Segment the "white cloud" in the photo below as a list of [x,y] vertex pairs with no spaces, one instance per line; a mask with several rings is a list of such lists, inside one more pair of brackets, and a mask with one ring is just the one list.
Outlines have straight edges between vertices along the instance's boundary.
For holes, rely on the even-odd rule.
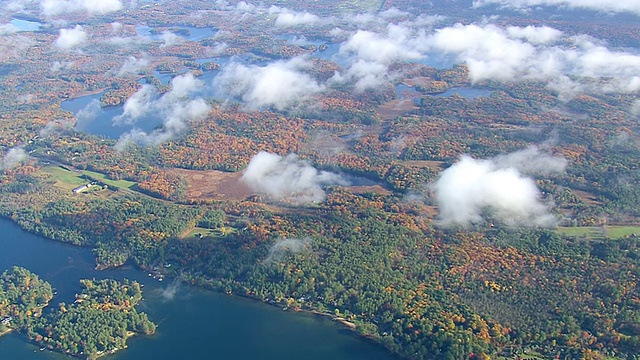
[[82,45],[86,42],[88,37],[87,34],[80,25],[76,25],[73,29],[61,29],[58,37],[54,43],[55,46],[63,50],[68,50]]
[[118,72],[118,76],[122,76],[126,74],[136,74],[148,68],[149,64],[149,60],[143,57],[139,58],[133,57],[135,56],[130,56],[125,62],[122,66]]
[[[632,92],[640,90],[640,56],[621,51],[613,51],[585,36],[565,37],[557,30],[547,27],[509,27],[505,29],[491,24],[475,25],[456,25],[438,30],[428,38],[427,42],[432,51],[437,51],[456,56],[458,60],[468,65],[472,82],[487,80],[507,81],[533,80],[547,81],[551,89],[558,91],[561,97],[569,98],[577,92],[591,91],[596,92]],[[599,82],[596,87],[594,81]]]
[[307,162],[298,158],[294,153],[284,157],[262,151],[253,157],[244,172],[241,181],[245,183],[255,191],[269,196],[274,199],[299,204],[318,202],[324,200],[326,195],[322,187],[329,185],[346,185],[347,183],[341,176],[335,173],[324,171],[319,171]]
[[555,217],[549,213],[549,204],[544,203],[535,182],[528,174],[546,175],[563,171],[567,162],[561,158],[550,156],[539,151],[538,147],[530,147],[521,151],[485,160],[478,160],[463,155],[458,162],[442,172],[439,178],[432,186],[439,209],[439,218],[443,226],[461,225],[466,226],[482,222],[487,214],[509,226],[552,226],[555,222]]
[[163,31],[160,36],[160,38],[163,42],[164,43],[159,46],[162,47],[169,47],[180,43],[184,41],[184,39],[178,35],[172,32],[168,31]]
[[5,23],[7,24],[0,25],[0,35],[4,35],[13,34],[17,32],[19,32],[19,28],[18,28],[14,25],[10,23]]
[[16,166],[28,158],[27,154],[22,147],[15,147],[10,149],[4,154],[1,165],[1,169],[8,169],[12,168]]
[[268,264],[274,261],[278,261],[282,259],[287,253],[299,253],[309,249],[312,241],[308,238],[296,239],[298,238],[279,238],[270,248],[267,256],[262,263]]
[[283,110],[293,107],[306,105],[311,96],[324,90],[324,86],[320,84],[302,71],[308,66],[306,59],[298,57],[287,61],[277,61],[263,67],[252,65],[245,65],[233,62],[226,66],[214,80],[213,84],[221,96],[234,98],[242,100],[246,108],[250,110],[255,110],[267,107],[272,107],[278,110]]
[[47,16],[55,16],[60,14],[77,12],[80,11],[86,12],[91,15],[102,15],[121,10],[123,7],[120,0],[42,0],[40,6],[41,4],[42,13]]
[[394,75],[389,73],[389,66],[394,63],[399,62],[416,61],[425,58],[426,47],[425,31],[417,30],[405,26],[390,24],[385,28],[384,34],[365,30],[359,30],[350,36],[348,40],[341,44],[338,57],[346,60],[346,70],[338,74],[331,80],[337,82],[353,82],[357,90],[361,91],[371,88],[376,88],[393,79]]
[[171,82],[172,90],[160,96],[151,85],[144,85],[125,102],[123,109],[123,114],[118,116],[113,119],[114,124],[127,124],[132,125],[145,116],[157,116],[163,120],[163,127],[149,132],[136,128],[122,135],[116,145],[116,149],[123,150],[130,141],[143,145],[156,145],[178,136],[186,131],[190,123],[206,116],[211,107],[200,96],[191,100],[190,96],[204,89],[204,83],[200,80],[195,78],[192,73],[187,74],[175,77]]
[[101,110],[101,105],[99,100],[94,99],[75,115],[77,119],[76,126],[78,129],[82,130],[90,123],[97,118]]
[[525,39],[529,42],[533,44],[544,44],[551,43],[557,41],[561,37],[562,33],[561,31],[545,26],[539,27],[531,26],[523,27],[511,26],[507,28],[507,33],[510,37],[515,38],[520,38]]
[[284,8],[280,8],[276,6],[271,6],[268,10],[270,14],[278,14],[274,23],[276,27],[291,27],[305,25],[312,25],[317,24],[321,22],[321,18],[316,15],[312,14],[308,12],[298,12],[294,11]]
[[628,12],[640,15],[640,1],[636,0],[623,0],[619,1],[603,0],[476,0],[472,3],[474,7],[479,7],[491,4],[496,4],[502,7],[523,10],[539,6],[550,6],[592,10],[596,11],[616,13]]

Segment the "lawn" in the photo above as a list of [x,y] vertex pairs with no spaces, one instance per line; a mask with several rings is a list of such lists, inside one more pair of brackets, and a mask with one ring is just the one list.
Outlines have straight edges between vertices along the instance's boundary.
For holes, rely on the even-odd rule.
[[205,237],[221,237],[226,236],[232,233],[237,232],[237,229],[230,227],[223,227],[216,229],[211,229],[200,227],[195,227],[181,237],[183,238],[189,238],[196,237],[198,233]]
[[114,180],[110,179],[105,175],[101,173],[85,170],[82,173],[93,178],[98,180],[108,185],[114,186],[120,188],[124,188],[129,189],[136,185],[136,182],[125,180]]
[[640,226],[605,226],[603,227],[558,227],[557,230],[561,235],[571,236],[586,237],[592,239],[602,239],[604,238],[617,239],[634,234],[640,234]]
[[96,172],[86,170],[82,171],[72,171],[57,165],[51,165],[43,168],[43,171],[51,175],[56,181],[55,186],[65,189],[71,190],[79,186],[89,183],[89,180],[82,178],[83,174],[109,185],[124,189],[129,189],[135,185],[136,183],[132,181],[122,180],[111,180],[106,175]]
[[71,171],[59,166],[55,165],[44,167],[43,171],[51,175],[56,182],[55,186],[65,189],[71,190],[79,186],[84,185],[89,182],[85,179],[80,178],[81,173]]
[[640,226],[605,226],[605,230],[609,238],[613,238],[615,239],[625,237],[634,234],[640,234]]

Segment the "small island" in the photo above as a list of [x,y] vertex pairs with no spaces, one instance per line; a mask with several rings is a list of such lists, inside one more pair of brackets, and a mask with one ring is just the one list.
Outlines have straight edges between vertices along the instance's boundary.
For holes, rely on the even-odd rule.
[[2,319],[1,333],[15,330],[24,335],[31,341],[46,349],[82,358],[94,359],[102,355],[113,353],[126,347],[126,339],[136,333],[148,335],[155,333],[156,325],[150,321],[145,313],[137,312],[135,307],[142,298],[142,291],[139,283],[127,280],[120,282],[111,279],[99,280],[84,279],[80,281],[82,290],[73,304],[60,303],[56,309],[43,310],[52,298],[51,284],[41,280],[27,269],[15,267],[3,273],[0,289],[0,315]]

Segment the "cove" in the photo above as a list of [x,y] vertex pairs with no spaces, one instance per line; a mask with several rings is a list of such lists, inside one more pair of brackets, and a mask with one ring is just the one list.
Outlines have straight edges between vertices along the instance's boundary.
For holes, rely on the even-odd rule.
[[[173,359],[177,358],[256,359],[367,359],[376,360],[397,359],[380,346],[355,334],[327,318],[305,313],[295,313],[259,302],[180,284],[169,279],[159,282],[131,266],[102,271],[95,271],[91,250],[53,241],[25,232],[9,220],[0,219],[0,271],[15,265],[26,267],[51,284],[57,293],[50,305],[55,306],[61,301],[70,302],[80,289],[78,281],[82,278],[113,278],[120,281],[126,278],[136,280],[143,284],[144,299],[137,308],[147,313],[158,326],[156,334],[150,337],[136,336],[128,340],[128,348],[103,359]],[[18,334],[13,333],[0,337],[0,354],[7,359],[72,359],[68,356],[40,350]]]

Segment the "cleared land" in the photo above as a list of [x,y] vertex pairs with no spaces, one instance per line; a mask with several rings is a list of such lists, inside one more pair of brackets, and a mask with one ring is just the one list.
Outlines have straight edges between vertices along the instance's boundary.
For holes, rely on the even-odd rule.
[[96,172],[86,170],[81,172],[86,175],[96,179],[108,185],[114,186],[120,188],[125,188],[130,189],[137,184],[136,182],[125,180],[114,180],[110,179],[103,174]]
[[71,190],[81,185],[85,185],[89,182],[87,180],[80,177],[83,173],[68,170],[60,166],[55,165],[51,165],[44,168],[43,169],[44,172],[52,176],[55,181],[54,186],[64,189]]
[[592,239],[602,239],[604,238],[617,239],[636,234],[640,234],[640,226],[605,226],[603,227],[558,227],[557,231],[561,234],[571,236],[586,237]]
[[188,184],[186,194],[189,199],[224,199],[241,200],[255,194],[250,188],[240,181],[241,173],[239,172],[233,173],[214,170],[198,170],[172,169],[171,171],[187,179]]
[[232,233],[237,232],[237,229],[230,227],[223,227],[216,229],[211,229],[200,227],[196,227],[182,235],[182,238],[186,238],[199,237],[200,234],[204,237],[222,237],[228,235]]
[[379,115],[382,120],[391,120],[410,112],[419,109],[414,102],[413,98],[406,98],[401,100],[392,100],[379,106],[377,111]]
[[100,181],[108,185],[114,186],[118,188],[129,189],[133,187],[136,183],[131,181],[123,180],[111,180],[106,175],[96,172],[84,170],[85,171],[74,171],[58,165],[51,165],[43,168],[44,172],[52,176],[55,181],[54,185],[63,189],[72,190],[77,187],[82,185],[86,185],[90,181],[82,177],[85,175]]

